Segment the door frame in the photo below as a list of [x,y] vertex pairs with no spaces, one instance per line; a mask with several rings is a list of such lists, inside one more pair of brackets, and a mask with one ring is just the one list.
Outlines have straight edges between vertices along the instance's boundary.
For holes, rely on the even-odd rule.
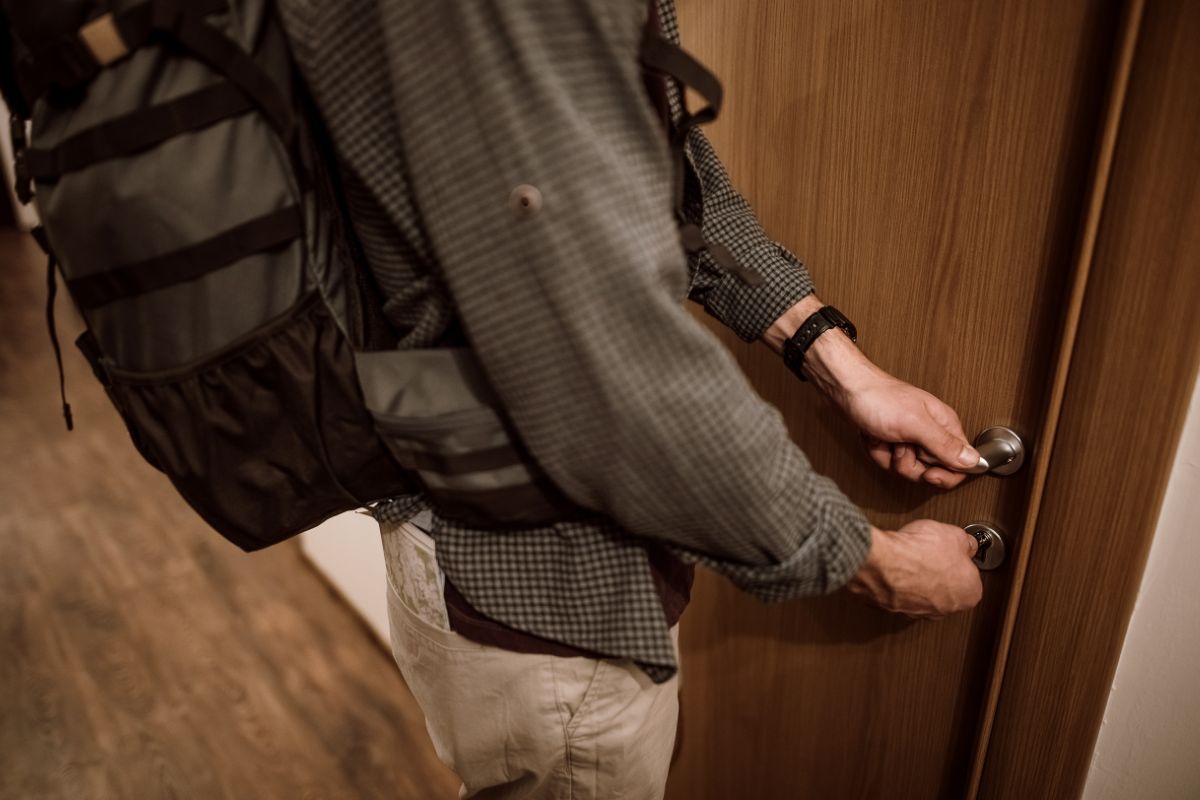
[[1061,329],[1059,365],[1048,388],[1047,422],[1034,461],[1034,500],[1013,561],[1013,591],[996,648],[996,667],[981,718],[967,798],[1063,798],[1081,795],[1200,364],[1200,238],[1187,232],[1200,227],[1200,200],[1187,204],[1189,186],[1200,184],[1200,158],[1191,155],[1200,125],[1177,113],[1200,89],[1200,59],[1179,43],[1200,30],[1200,14],[1186,15],[1184,0],[1127,0],[1115,42],[1108,101],[1098,136],[1089,195],[1083,204],[1070,298]]

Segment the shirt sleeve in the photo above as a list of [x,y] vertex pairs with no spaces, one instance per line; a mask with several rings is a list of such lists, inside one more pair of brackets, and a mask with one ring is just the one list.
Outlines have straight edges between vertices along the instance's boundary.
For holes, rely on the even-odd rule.
[[689,297],[747,342],[758,340],[771,324],[792,306],[816,290],[810,274],[801,261],[784,246],[768,238],[750,205],[733,186],[727,172],[709,141],[698,128],[688,132],[686,151],[685,217],[700,227],[706,241],[723,244],[739,263],[759,273],[765,280],[752,287],[719,267],[706,250],[689,255]]
[[[767,236],[749,203],[733,186],[728,173],[709,140],[698,127],[688,131],[685,148],[684,214],[688,221],[699,226],[705,240],[724,245],[738,262],[764,276],[762,283],[751,287],[717,265],[706,250],[689,255],[689,297],[745,341],[755,341],[789,308],[815,290],[811,276],[802,262],[785,247]],[[681,44],[674,0],[655,0],[661,33],[670,42]],[[672,123],[677,125],[683,114],[681,87],[672,79],[666,79],[667,106]]]
[[642,0],[441,0],[436,3],[388,1],[379,6],[389,53],[390,90],[416,202],[468,340],[522,441],[547,475],[573,501],[608,516],[632,534],[665,542],[723,572],[739,585],[768,600],[832,590],[850,577],[866,555],[870,530],[861,512],[828,479],[817,474],[789,437],[780,414],[755,393],[724,346],[682,308],[689,284],[686,259],[671,212],[671,156],[645,94],[636,52],[648,9]]

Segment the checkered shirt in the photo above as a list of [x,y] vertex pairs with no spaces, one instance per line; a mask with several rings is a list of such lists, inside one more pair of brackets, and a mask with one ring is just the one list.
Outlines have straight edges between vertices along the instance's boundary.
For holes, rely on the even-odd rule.
[[[430,526],[442,570],[476,610],[515,629],[637,663],[656,681],[672,676],[678,666],[643,544],[656,540],[768,602],[832,591],[856,572],[868,549],[869,527],[862,513],[826,478],[816,473],[789,436],[779,412],[756,395],[727,349],[682,307],[688,296],[747,341],[758,339],[775,318],[814,289],[807,270],[787,249],[768,238],[701,132],[688,136],[687,216],[767,279],[755,288],[720,270],[705,253],[688,259],[671,210],[673,159],[642,82],[637,48],[648,10],[644,0],[282,0],[281,5],[293,49],[334,138],[353,221],[404,347],[429,347],[458,322],[523,443],[558,488],[600,520],[494,532],[470,528],[434,515]],[[423,497],[409,495],[376,506],[381,521],[405,520],[428,507]],[[508,197],[520,185],[536,186],[544,201],[537,214],[515,213]],[[667,37],[679,40],[673,0],[657,0],[660,22]],[[681,112],[679,86],[669,88],[669,106],[676,119]]]

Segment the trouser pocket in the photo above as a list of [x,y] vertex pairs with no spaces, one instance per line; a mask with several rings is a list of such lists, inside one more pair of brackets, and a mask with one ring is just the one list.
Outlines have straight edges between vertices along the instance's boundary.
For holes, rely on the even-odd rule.
[[163,372],[139,373],[106,366],[107,389],[140,452],[167,475],[187,501],[216,530],[248,551],[269,545],[315,525],[333,514],[415,488],[410,475],[396,464],[378,438],[370,415],[364,410],[350,346],[318,297],[311,295],[281,317],[199,363]]

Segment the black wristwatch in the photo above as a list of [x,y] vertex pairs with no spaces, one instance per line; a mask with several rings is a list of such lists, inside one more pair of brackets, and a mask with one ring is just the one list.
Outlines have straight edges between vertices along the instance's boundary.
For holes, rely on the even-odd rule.
[[813,313],[805,321],[783,345],[783,357],[785,365],[802,380],[807,380],[802,369],[807,351],[820,335],[834,327],[841,328],[853,342],[857,342],[857,331],[852,322],[833,306],[824,306]]

